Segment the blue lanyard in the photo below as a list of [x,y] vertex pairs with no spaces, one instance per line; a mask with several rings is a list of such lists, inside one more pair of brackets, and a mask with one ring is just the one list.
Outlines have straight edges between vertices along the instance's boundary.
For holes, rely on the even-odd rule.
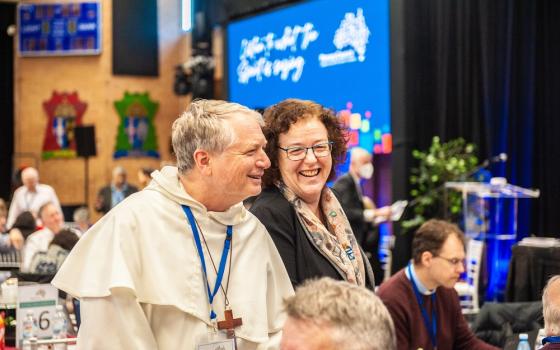
[[552,343],[556,344],[560,343],[560,336],[549,336],[542,339],[542,345],[545,345],[547,343]]
[[421,311],[423,318],[424,323],[429,333],[434,349],[438,348],[437,347],[437,325],[436,308],[436,304],[435,293],[431,295],[432,303],[432,309],[431,328],[430,325],[430,321],[427,312],[426,308],[424,306],[421,293],[419,291],[414,279],[411,268],[411,264],[408,264],[408,271],[415,295]]
[[229,252],[232,238],[232,226],[228,224],[226,231],[226,238],[225,240],[219,267],[214,287],[212,292],[209,284],[203,249],[202,248],[199,231],[198,231],[195,219],[189,206],[181,205],[187,217],[190,224],[195,241],[202,267],[206,283],[209,302],[211,310],[210,315],[211,322],[215,320],[217,316],[213,308],[213,301],[221,285]]

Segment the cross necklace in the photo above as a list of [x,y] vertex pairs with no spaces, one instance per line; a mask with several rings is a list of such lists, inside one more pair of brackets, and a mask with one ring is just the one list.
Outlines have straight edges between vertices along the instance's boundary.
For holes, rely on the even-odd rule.
[[[231,339],[235,337],[235,328],[242,325],[242,318],[234,318],[233,313],[229,305],[229,300],[227,294],[231,272],[232,259],[233,253],[233,240],[231,240],[231,250],[229,258],[228,276],[227,278],[225,291],[222,284],[220,284],[220,288],[225,298],[225,308],[224,315],[225,321],[217,321],[217,326],[219,330],[226,330],[227,337]],[[203,232],[197,220],[195,219],[196,224],[200,232],[202,237],[209,256],[214,270],[217,275],[217,269],[211,254]]]

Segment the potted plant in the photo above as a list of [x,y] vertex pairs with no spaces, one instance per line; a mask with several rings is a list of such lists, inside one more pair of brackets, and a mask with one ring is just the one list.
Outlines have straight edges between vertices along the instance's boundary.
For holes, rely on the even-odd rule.
[[[406,233],[416,228],[430,218],[445,218],[444,197],[444,183],[450,181],[466,181],[470,178],[478,163],[478,159],[475,153],[476,148],[474,144],[468,143],[463,139],[459,138],[442,143],[438,136],[434,136],[431,145],[427,151],[413,150],[412,155],[418,162],[418,166],[412,169],[410,179],[411,190],[410,194],[412,198],[409,207],[412,211],[412,218],[402,221],[402,227]],[[447,208],[451,221],[459,223],[462,204],[460,193],[451,190],[448,196]]]

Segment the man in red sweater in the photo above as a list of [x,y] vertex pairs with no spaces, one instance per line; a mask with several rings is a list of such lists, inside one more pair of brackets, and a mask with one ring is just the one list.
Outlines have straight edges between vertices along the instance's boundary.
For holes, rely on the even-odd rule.
[[546,337],[542,340],[545,345],[541,350],[547,350],[560,349],[560,275],[556,275],[551,278],[544,289],[542,298],[543,306],[543,315],[545,327],[545,331]]
[[413,261],[404,269],[400,271],[380,286],[378,294],[387,307],[394,321],[397,339],[397,349],[402,350],[418,349],[457,350],[495,350],[496,348],[478,339],[470,330],[462,314],[458,296],[453,287],[464,270],[465,251],[464,242],[464,235],[456,225],[440,220],[429,220],[418,229],[413,239],[412,248]]

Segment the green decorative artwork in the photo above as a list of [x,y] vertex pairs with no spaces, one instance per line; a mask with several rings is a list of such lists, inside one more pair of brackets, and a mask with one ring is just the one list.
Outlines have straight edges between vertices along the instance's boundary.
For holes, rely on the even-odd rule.
[[120,100],[115,101],[114,104],[120,118],[114,155],[114,158],[129,157],[149,157],[160,158],[157,145],[157,140],[154,123],[154,118],[159,106],[158,103],[150,99],[148,92],[142,93],[133,93],[125,92],[124,97]]

